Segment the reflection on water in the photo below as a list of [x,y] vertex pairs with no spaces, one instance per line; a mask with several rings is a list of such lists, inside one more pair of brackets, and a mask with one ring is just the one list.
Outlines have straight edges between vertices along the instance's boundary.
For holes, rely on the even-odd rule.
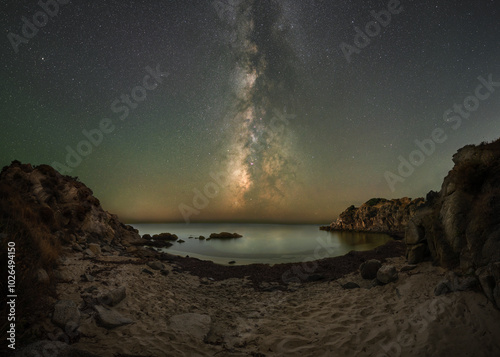
[[[141,234],[155,234],[167,232],[175,234],[186,243],[175,242],[173,246],[164,251],[177,255],[194,257],[226,265],[230,260],[235,260],[237,264],[265,263],[272,264],[288,262],[300,262],[342,255],[352,250],[367,250],[372,249],[389,241],[390,237],[384,234],[349,232],[332,232],[320,231],[317,225],[281,225],[259,224],[134,224]],[[242,238],[223,240],[218,239],[206,240],[195,239],[201,235],[208,238],[211,233],[224,231],[243,234]]]

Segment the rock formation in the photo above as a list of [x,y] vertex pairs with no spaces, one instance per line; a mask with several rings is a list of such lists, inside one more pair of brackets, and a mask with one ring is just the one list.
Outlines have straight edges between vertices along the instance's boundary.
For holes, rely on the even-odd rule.
[[93,192],[86,185],[71,177],[62,175],[48,165],[42,165],[35,167],[15,161],[9,167],[4,167],[0,174],[0,220],[5,221],[20,221],[38,223],[44,227],[63,242],[83,243],[87,244],[94,243],[123,246],[127,246],[140,239],[138,231],[131,227],[121,223],[116,215],[111,214],[103,210],[98,199],[93,196]]
[[398,237],[403,237],[407,225],[410,219],[419,207],[423,206],[425,202],[423,198],[412,199],[405,197],[406,198],[388,200],[380,198],[375,198],[371,199],[359,207],[351,206],[341,213],[338,219],[328,226],[324,226],[319,229],[331,231],[337,230],[354,231],[373,232],[386,233]]
[[459,268],[464,273],[475,273],[486,295],[492,302],[496,302],[495,295],[500,295],[500,217],[500,139],[495,142],[477,146],[469,145],[459,150],[453,157],[454,166],[444,180],[440,192],[431,192],[428,196],[428,205],[417,213],[410,221],[406,230],[405,241],[407,248],[407,257],[410,263],[417,263],[429,257],[438,264],[450,268]]

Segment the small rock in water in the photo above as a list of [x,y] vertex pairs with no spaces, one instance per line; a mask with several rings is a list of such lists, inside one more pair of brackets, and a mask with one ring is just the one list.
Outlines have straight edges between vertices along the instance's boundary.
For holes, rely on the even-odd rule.
[[199,238],[197,239],[201,240],[205,240],[205,237],[203,236],[199,236]]
[[236,261],[231,261],[227,263],[230,264],[231,264],[231,265],[236,263]]
[[181,239],[180,239],[176,242],[180,243],[184,243],[185,241]]

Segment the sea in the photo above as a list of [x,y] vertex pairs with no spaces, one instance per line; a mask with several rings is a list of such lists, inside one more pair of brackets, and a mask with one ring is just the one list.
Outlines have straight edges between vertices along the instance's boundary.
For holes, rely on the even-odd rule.
[[[369,250],[384,244],[393,239],[387,234],[351,232],[329,232],[320,230],[318,225],[253,224],[216,223],[206,224],[199,223],[193,224],[180,224],[131,224],[134,228],[138,229],[140,234],[150,234],[169,233],[176,234],[183,243],[174,242],[172,246],[160,250],[174,255],[185,256],[212,261],[218,264],[225,265],[231,264],[242,265],[257,263],[271,264],[304,262],[343,255],[353,250],[360,251]],[[199,240],[199,236],[209,237],[211,233],[218,233],[221,232],[240,233],[242,238]]]

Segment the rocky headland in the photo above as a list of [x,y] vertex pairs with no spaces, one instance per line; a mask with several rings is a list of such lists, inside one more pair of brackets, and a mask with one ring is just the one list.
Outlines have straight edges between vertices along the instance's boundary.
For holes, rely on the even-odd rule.
[[403,238],[408,223],[417,210],[424,205],[425,201],[423,198],[412,199],[405,197],[406,198],[388,200],[381,198],[373,198],[358,207],[352,205],[339,215],[337,219],[329,225],[320,227],[320,229],[330,231],[349,231],[370,232],[385,233],[397,238]]

